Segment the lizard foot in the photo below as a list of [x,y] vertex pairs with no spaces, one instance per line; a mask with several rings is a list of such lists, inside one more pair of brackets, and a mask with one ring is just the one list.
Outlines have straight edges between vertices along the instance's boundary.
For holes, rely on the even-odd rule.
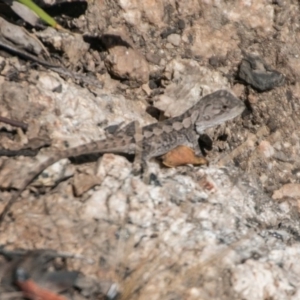
[[142,174],[143,172],[141,171],[143,171],[140,164],[135,164],[134,162],[132,170],[132,174],[135,176],[138,176]]

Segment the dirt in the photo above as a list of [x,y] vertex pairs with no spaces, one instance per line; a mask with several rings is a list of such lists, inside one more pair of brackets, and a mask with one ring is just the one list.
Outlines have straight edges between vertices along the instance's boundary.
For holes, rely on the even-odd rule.
[[[0,196],[2,209],[32,168],[55,150],[104,138],[106,126],[137,120],[143,125],[182,113],[202,96],[221,88],[227,88],[236,94],[247,106],[241,117],[215,128],[207,130],[200,140],[203,153],[212,166],[237,170],[242,178],[249,181],[273,210],[274,217],[258,220],[262,227],[277,230],[284,210],[296,229],[300,202],[298,194],[300,173],[299,112],[300,97],[299,30],[299,3],[295,1],[178,1],[100,1],[90,2],[76,17],[68,18],[68,9],[60,13],[59,21],[74,34],[59,32],[51,28],[43,28],[33,32],[27,25],[21,24],[43,43],[52,58],[51,62],[69,71],[67,75],[20,58],[0,47],[0,116],[28,124],[27,132],[10,124],[1,123],[0,132]],[[68,268],[98,280],[104,277],[119,284],[122,299],[196,299],[266,299],[252,289],[246,297],[242,288],[233,287],[237,275],[227,266],[218,266],[208,275],[201,271],[198,279],[194,255],[188,253],[186,267],[181,259],[189,251],[200,251],[205,246],[192,235],[196,245],[181,245],[182,239],[172,249],[173,241],[162,235],[163,222],[170,224],[179,217],[189,223],[187,213],[201,208],[191,208],[191,203],[204,204],[215,189],[224,193],[222,184],[214,184],[218,173],[201,173],[204,167],[167,169],[155,163],[151,165],[155,179],[152,187],[144,186],[141,180],[131,175],[131,161],[126,158],[108,154],[101,159],[85,159],[83,164],[72,164],[64,160],[53,166],[30,187],[24,193],[0,227],[1,232],[0,243],[12,249],[35,249],[48,248],[84,256],[86,260],[69,259]],[[250,54],[253,66],[246,77],[240,75]],[[17,17],[10,12],[0,14],[10,22],[15,22]],[[204,191],[190,189],[190,178],[196,181]],[[95,299],[87,291],[77,299]],[[50,61],[45,51],[37,58]],[[155,242],[140,246],[144,238]],[[292,235],[295,242],[300,235],[297,230]],[[202,218],[192,218],[193,227]],[[239,233],[235,233],[234,242],[241,240]],[[293,291],[295,298],[300,291],[298,286]],[[173,221],[162,221],[169,214]],[[168,245],[172,248],[168,254],[164,252]],[[144,202],[148,204],[147,208],[140,210]],[[204,216],[206,222],[210,222],[209,214]],[[171,186],[178,183],[178,191]],[[250,214],[243,219],[250,222]],[[237,210],[236,220],[242,214]],[[230,177],[231,183],[239,179]],[[213,231],[214,226],[206,225]]]

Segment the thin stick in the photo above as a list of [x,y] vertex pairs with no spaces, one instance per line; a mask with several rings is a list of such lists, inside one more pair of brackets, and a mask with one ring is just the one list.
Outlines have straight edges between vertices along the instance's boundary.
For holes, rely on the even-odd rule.
[[28,124],[15,120],[9,119],[5,117],[0,116],[0,122],[2,122],[13,126],[22,128],[25,132],[28,128]]

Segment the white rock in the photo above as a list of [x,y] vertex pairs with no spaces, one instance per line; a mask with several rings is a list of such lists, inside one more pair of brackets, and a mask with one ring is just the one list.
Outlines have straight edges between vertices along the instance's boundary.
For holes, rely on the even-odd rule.
[[167,41],[175,46],[179,46],[181,41],[181,36],[178,34],[171,34],[167,37]]

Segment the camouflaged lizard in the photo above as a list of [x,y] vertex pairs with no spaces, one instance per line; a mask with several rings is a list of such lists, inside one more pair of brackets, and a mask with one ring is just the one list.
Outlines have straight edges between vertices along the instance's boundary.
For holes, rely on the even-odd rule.
[[0,215],[0,222],[1,222],[13,204],[30,183],[41,173],[48,167],[61,159],[66,158],[97,153],[112,153],[135,154],[139,157],[139,164],[144,170],[149,159],[163,155],[178,146],[183,145],[193,148],[196,153],[200,153],[198,140],[200,135],[206,129],[218,125],[236,117],[246,108],[243,102],[226,90],[219,90],[200,99],[195,105],[179,116],[142,127],[139,131],[133,122],[111,135],[107,139],[92,142],[76,147],[60,151],[55,153],[44,162],[30,172],[18,191],[9,201]]

